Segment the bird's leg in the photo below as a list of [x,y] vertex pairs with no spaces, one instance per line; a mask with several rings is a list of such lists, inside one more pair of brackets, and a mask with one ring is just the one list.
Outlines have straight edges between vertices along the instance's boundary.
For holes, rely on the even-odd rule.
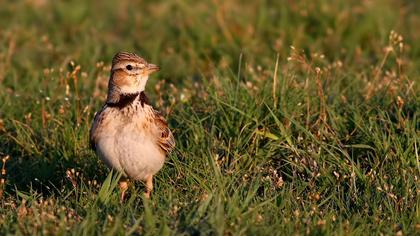
[[153,189],[153,175],[150,175],[146,180],[146,190],[145,194],[144,194],[147,199],[151,198],[150,197],[150,195]]
[[125,197],[125,193],[127,190],[129,186],[129,180],[126,178],[122,178],[119,183],[120,193],[121,191],[120,196],[120,201],[123,202]]

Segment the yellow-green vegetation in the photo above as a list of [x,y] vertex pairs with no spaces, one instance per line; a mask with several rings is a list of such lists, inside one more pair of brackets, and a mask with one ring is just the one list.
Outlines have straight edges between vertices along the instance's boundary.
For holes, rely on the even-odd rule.
[[[1,161],[0,200],[0,234],[49,235],[65,234],[108,235],[134,234],[139,235],[201,235],[382,234],[412,235],[420,233],[419,164],[420,52],[420,2],[408,0],[364,0],[354,1],[314,0],[194,1],[190,0],[146,1],[81,1],[26,0],[22,1],[2,1],[0,9],[0,155]],[[155,190],[150,201],[142,199],[143,186],[138,183],[129,189],[127,201],[121,204],[118,197],[118,175],[111,173],[89,148],[88,133],[94,114],[104,102],[111,59],[117,51],[131,51],[162,67],[161,71],[152,76],[146,89],[153,104],[166,115],[176,138],[177,147],[155,179]]]

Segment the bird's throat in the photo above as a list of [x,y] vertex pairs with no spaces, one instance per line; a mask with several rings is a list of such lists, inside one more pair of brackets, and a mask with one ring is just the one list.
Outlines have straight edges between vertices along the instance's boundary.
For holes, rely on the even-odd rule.
[[110,107],[115,107],[121,109],[130,105],[138,98],[142,106],[144,106],[144,104],[149,104],[148,98],[147,97],[143,91],[142,92],[132,93],[123,93],[119,95],[119,99],[116,101],[107,101],[106,105],[107,104]]

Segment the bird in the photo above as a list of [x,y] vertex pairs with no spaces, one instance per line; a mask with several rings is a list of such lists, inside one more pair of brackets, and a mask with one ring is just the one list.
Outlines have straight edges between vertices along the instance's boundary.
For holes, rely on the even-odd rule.
[[90,145],[99,157],[109,168],[123,173],[119,183],[120,193],[120,200],[123,201],[131,180],[144,182],[146,189],[144,195],[148,199],[153,189],[153,177],[163,166],[167,155],[175,148],[175,140],[166,120],[160,112],[154,109],[145,93],[145,88],[150,74],[161,70],[157,65],[149,63],[137,54],[129,52],[119,52],[113,57],[108,86],[108,91],[106,101],[101,110],[95,114],[90,131]]

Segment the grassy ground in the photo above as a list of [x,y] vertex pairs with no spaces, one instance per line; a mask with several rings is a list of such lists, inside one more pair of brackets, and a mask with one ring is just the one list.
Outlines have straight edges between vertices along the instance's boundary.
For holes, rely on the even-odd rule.
[[[207,235],[374,234],[420,234],[419,96],[420,92],[420,5],[418,1],[400,0],[340,1],[331,0],[299,1],[238,0],[226,1],[110,1],[105,2],[29,0],[2,2],[0,9],[0,156],[3,160],[0,187],[0,234],[90,234]],[[146,90],[152,101],[167,117],[176,137],[177,147],[155,179],[155,193],[149,202],[142,198],[143,186],[138,183],[130,189],[127,201],[121,205],[118,200],[117,175],[112,175],[88,147],[88,132],[94,114],[104,102],[111,58],[119,50],[134,51],[162,68],[150,81]]]

